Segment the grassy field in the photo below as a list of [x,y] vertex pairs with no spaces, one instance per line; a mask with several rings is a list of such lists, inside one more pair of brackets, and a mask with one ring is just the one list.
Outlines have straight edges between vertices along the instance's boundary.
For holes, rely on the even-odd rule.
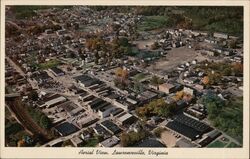
[[58,66],[59,64],[60,66],[60,61],[59,61],[55,59],[56,60],[51,60],[47,62],[39,64],[38,67],[40,69],[47,69]]
[[211,143],[206,147],[211,148],[222,148],[226,146],[228,144],[223,142],[222,142],[218,140],[216,141]]
[[137,25],[138,31],[148,31],[160,28],[166,27],[168,23],[168,17],[164,16],[146,16],[143,20],[142,22]]
[[147,76],[143,73],[140,73],[136,74],[133,78],[134,80],[139,81],[145,78]]

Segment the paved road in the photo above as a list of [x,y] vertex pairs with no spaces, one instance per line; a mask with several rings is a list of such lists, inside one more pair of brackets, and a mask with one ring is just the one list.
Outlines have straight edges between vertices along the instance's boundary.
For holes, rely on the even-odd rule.
[[179,76],[178,81],[180,84],[185,85],[185,82],[183,81],[184,73],[183,71]]

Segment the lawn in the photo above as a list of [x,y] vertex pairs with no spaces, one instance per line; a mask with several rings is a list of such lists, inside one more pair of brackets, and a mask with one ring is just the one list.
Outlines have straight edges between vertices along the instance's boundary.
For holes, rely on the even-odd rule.
[[59,61],[55,59],[53,60],[51,60],[47,62],[39,64],[38,67],[40,69],[48,69],[54,67],[55,67],[61,64],[60,61]]
[[136,74],[133,78],[134,80],[139,81],[145,78],[147,76],[143,73],[140,73]]
[[211,148],[221,148],[225,147],[227,143],[222,142],[218,140],[216,141],[211,143],[206,147]]
[[230,143],[230,144],[225,147],[230,148],[234,148],[241,147],[233,142]]
[[148,31],[161,28],[166,27],[168,23],[168,18],[165,16],[146,16],[141,23],[138,24],[137,27],[139,31]]

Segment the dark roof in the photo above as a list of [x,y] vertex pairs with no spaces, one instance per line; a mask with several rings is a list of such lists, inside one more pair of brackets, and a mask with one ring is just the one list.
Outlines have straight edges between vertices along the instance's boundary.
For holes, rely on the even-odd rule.
[[42,71],[34,73],[33,73],[31,77],[38,81],[40,80],[44,80],[51,79],[51,77],[46,73],[48,72]]
[[94,110],[99,110],[99,109],[108,105],[109,105],[111,104],[103,100],[98,98],[98,99],[90,103],[89,104],[91,109]]
[[116,108],[110,113],[114,116],[124,111],[123,110],[122,108],[121,108]]
[[99,80],[95,79],[91,79],[86,81],[81,81],[81,83],[83,83],[85,87],[88,87],[96,84],[100,84],[101,82]]
[[96,98],[95,96],[91,95],[90,95],[86,97],[82,100],[86,102],[87,101],[89,101]]
[[96,131],[97,131],[98,134],[106,135],[110,135],[111,137],[110,133],[99,124],[96,124],[96,126],[92,128]]
[[100,84],[104,83],[100,81],[101,80],[96,79],[84,74],[85,75],[81,75],[73,78],[75,79],[75,80],[82,83],[86,86],[88,87],[89,86],[96,84]]
[[180,134],[181,134],[186,137],[192,140],[195,140],[197,135],[201,135],[201,133],[192,128],[180,123],[176,121],[170,121],[172,122],[168,122],[166,126],[167,127],[172,130]]
[[118,99],[120,96],[118,94],[112,93],[109,95],[108,96],[109,98],[114,99]]
[[140,141],[140,142],[135,144],[133,147],[166,147],[166,146],[157,140],[153,139],[146,139],[142,141]]
[[52,73],[59,74],[63,73],[64,75],[64,72],[60,69],[56,67],[51,67],[53,68],[49,68],[54,72]]
[[117,125],[112,122],[108,120],[104,121],[101,123],[102,126],[114,134],[116,134],[120,132],[121,132],[121,130]]
[[78,108],[78,106],[72,102],[70,101],[66,102],[65,102],[57,106],[57,107],[61,107],[62,108],[67,112],[69,112],[77,108]]
[[202,133],[203,133],[207,132],[211,130],[211,129],[212,128],[207,125],[201,122],[194,119],[183,114],[179,115],[174,119],[177,121],[196,130]]
[[98,109],[102,112],[103,112],[113,107],[111,104],[109,104],[105,106],[102,106]]
[[103,103],[105,101],[99,98],[96,98],[90,102],[89,105],[92,106],[96,104]]
[[212,130],[212,128],[205,124],[201,122],[187,116],[183,114],[179,114],[181,115],[176,116],[174,120],[170,122],[165,126],[172,130],[181,134],[192,140],[196,139],[197,137],[195,136],[199,135],[199,136],[211,130]]
[[81,75],[73,78],[76,80],[79,81],[85,81],[93,79],[87,75]]
[[55,126],[55,129],[63,136],[65,136],[73,133],[79,130],[77,127],[72,124],[68,123],[69,122],[65,122],[59,125]]

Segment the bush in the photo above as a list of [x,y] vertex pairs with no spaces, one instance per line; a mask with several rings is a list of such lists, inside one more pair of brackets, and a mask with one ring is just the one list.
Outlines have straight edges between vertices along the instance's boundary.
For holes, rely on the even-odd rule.
[[165,131],[165,129],[160,127],[156,128],[154,131],[154,135],[159,138],[161,137],[161,133]]
[[138,142],[147,137],[147,135],[148,135],[146,131],[140,130],[142,131],[136,132],[123,133],[121,136],[121,142],[122,146],[127,147],[127,146],[131,146]]
[[240,142],[242,142],[243,130],[243,98],[233,98],[226,102],[222,101],[217,95],[213,94],[208,94],[202,97],[203,104],[207,107],[208,114],[208,118],[212,123],[214,126],[230,135],[236,139]]

